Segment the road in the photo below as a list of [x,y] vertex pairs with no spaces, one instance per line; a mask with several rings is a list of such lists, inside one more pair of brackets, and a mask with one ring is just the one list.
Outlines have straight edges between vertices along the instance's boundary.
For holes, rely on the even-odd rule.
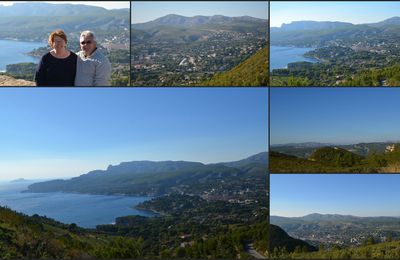
[[248,243],[250,244],[246,244],[246,248],[245,249],[247,253],[251,255],[257,259],[267,259],[267,258],[255,250],[252,243]]

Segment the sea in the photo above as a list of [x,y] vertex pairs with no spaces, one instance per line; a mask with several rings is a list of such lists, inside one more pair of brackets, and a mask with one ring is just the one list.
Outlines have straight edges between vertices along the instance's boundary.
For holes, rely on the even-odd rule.
[[67,224],[75,223],[79,226],[87,228],[94,228],[100,224],[110,224],[114,223],[116,217],[131,215],[138,215],[152,217],[154,213],[135,209],[134,206],[144,201],[152,199],[152,197],[113,196],[63,193],[59,192],[55,193],[22,193],[34,181],[24,181],[20,182],[0,182],[0,206],[6,206],[11,209],[29,215],[37,214],[48,217]]
[[39,58],[26,55],[29,52],[37,48],[46,46],[45,42],[29,42],[9,40],[0,40],[0,72],[4,72],[6,69],[6,65],[24,62],[29,62],[38,63],[40,59]]
[[313,48],[309,48],[289,47],[275,46],[271,46],[270,49],[270,70],[281,68],[287,68],[287,64],[290,63],[300,61],[317,62],[317,60],[315,59],[309,58],[302,56],[307,52],[315,49]]

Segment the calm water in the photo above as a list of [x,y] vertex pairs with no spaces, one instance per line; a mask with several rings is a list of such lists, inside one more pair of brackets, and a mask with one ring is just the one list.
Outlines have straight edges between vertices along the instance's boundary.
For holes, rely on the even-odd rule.
[[307,48],[287,47],[275,46],[271,46],[270,49],[270,69],[286,68],[288,63],[300,61],[316,62],[316,60],[314,59],[303,57],[304,53],[315,49],[312,48]]
[[23,62],[31,62],[38,63],[39,58],[32,57],[24,54],[33,50],[37,48],[46,46],[46,44],[41,42],[26,42],[18,41],[4,40],[0,40],[0,71],[5,71],[8,64],[13,64]]
[[137,210],[132,207],[151,198],[145,197],[109,196],[97,195],[73,194],[61,193],[21,193],[31,182],[17,183],[3,183],[0,183],[0,206],[7,206],[16,211],[31,215],[36,214],[52,218],[64,223],[75,223],[79,226],[92,228],[99,224],[109,224],[114,222],[116,217],[130,215],[154,216],[149,212]]

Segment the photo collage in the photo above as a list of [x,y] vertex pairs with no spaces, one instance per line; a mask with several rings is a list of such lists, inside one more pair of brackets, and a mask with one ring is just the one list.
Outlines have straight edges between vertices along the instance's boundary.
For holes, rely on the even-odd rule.
[[400,259],[400,121],[396,115],[400,109],[400,1],[141,1],[0,1],[0,259],[355,259]]

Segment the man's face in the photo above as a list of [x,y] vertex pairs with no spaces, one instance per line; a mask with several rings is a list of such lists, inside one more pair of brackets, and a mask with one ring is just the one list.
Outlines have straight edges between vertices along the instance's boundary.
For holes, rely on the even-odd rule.
[[80,46],[82,51],[83,51],[86,56],[91,54],[94,50],[96,48],[96,44],[93,39],[93,37],[89,36],[84,36],[86,37],[81,36],[80,39]]

